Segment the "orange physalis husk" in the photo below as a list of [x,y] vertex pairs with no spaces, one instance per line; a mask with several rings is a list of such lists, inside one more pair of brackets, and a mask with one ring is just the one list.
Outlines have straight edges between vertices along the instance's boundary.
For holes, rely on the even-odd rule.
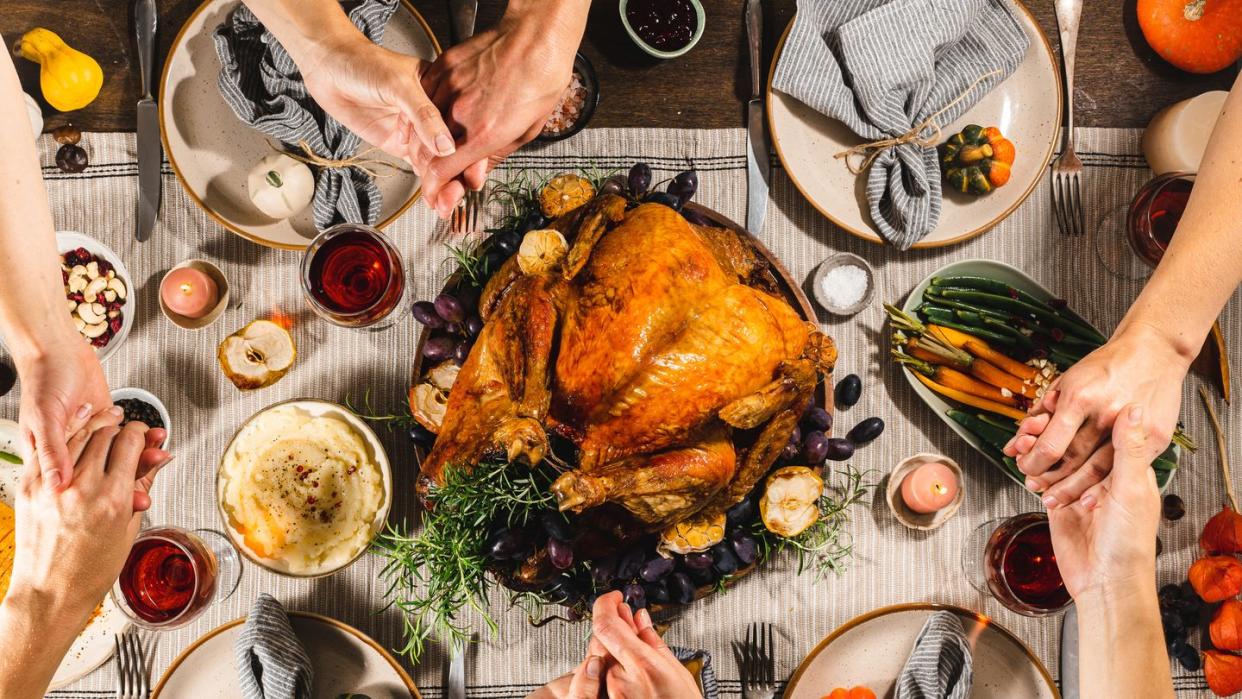
[[1242,562],[1231,556],[1212,556],[1199,559],[1190,568],[1188,577],[1192,586],[1201,599],[1210,603],[1218,602],[1235,596],[1242,592]]
[[1206,554],[1217,554],[1242,552],[1242,515],[1226,506],[1222,511],[1213,516],[1205,525],[1199,540],[1200,546]]
[[1212,643],[1216,648],[1222,650],[1237,651],[1242,650],[1242,603],[1237,600],[1231,599],[1224,602],[1218,609],[1209,627],[1209,632]]
[[1203,652],[1204,660],[1204,673],[1207,684],[1213,693],[1222,697],[1230,696],[1242,691],[1242,657],[1228,652],[1211,650]]

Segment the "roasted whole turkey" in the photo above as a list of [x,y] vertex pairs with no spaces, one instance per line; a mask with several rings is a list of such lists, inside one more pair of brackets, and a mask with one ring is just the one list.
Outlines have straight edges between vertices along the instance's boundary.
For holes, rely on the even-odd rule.
[[[720,540],[725,510],[745,497],[771,468],[813,395],[821,376],[830,374],[836,355],[834,343],[784,301],[765,261],[744,238],[728,229],[693,225],[667,205],[648,203],[633,207],[622,197],[605,193],[551,223],[569,244],[554,261],[545,259],[524,273],[520,254],[510,258],[489,280],[478,302],[484,326],[452,386],[435,443],[421,465],[420,493],[441,480],[446,469],[469,468],[484,459],[501,458],[533,465],[549,459],[564,471],[551,486],[561,509],[581,513],[600,508],[623,508],[632,528],[660,533],[663,551],[703,550]],[[573,458],[554,455],[550,435],[577,448]]]

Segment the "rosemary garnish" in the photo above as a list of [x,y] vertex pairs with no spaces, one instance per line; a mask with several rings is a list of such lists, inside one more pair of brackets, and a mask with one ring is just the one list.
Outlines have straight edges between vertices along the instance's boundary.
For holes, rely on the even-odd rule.
[[402,413],[381,413],[372,405],[370,388],[364,392],[361,409],[353,404],[351,397],[346,396],[344,403],[347,410],[365,421],[385,423],[388,428],[407,429],[418,423],[414,419],[409,407],[408,396],[403,399],[402,404],[406,407]]
[[491,272],[486,256],[482,254],[481,245],[477,242],[473,244],[468,243],[461,246],[456,246],[449,244],[444,245],[452,256],[446,260],[455,260],[464,278],[474,287],[481,288],[486,282]]

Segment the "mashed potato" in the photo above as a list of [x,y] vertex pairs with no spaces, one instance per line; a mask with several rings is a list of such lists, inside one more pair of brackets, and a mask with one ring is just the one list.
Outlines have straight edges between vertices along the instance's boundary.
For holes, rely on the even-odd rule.
[[232,536],[249,554],[277,570],[298,574],[325,573],[346,564],[370,543],[377,514],[385,507],[386,495],[381,471],[365,438],[341,416],[314,416],[296,405],[282,405],[257,415],[235,438],[222,462],[217,493]]

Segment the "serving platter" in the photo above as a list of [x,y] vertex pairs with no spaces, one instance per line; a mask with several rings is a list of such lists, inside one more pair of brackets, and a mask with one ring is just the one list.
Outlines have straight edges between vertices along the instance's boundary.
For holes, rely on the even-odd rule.
[[[920,304],[924,291],[931,285],[932,278],[950,276],[977,276],[995,279],[1045,302],[1060,298],[1017,268],[1001,262],[983,259],[969,259],[948,264],[933,272],[918,283],[906,299],[902,307],[903,311],[913,316]],[[901,372],[914,391],[937,416],[990,463],[1027,491],[1024,483],[1015,476],[987,450],[980,439],[948,416],[946,412],[955,406],[914,378],[911,372],[903,369]],[[1075,320],[1098,331],[1088,320],[1067,308],[1064,313]],[[1160,485],[1162,489],[1169,486],[1177,469],[1173,468]],[[1181,448],[1174,445],[1175,461],[1180,462]]]
[[[246,185],[247,173],[261,158],[275,152],[266,136],[239,121],[221,96],[217,84],[220,66],[211,33],[241,4],[238,0],[206,0],[191,14],[174,40],[160,80],[160,126],[164,149],[176,177],[190,198],[221,226],[245,238],[268,247],[293,250],[303,250],[318,233],[312,221],[310,208],[285,221],[274,221],[258,211],[250,201]],[[440,53],[440,46],[426,21],[408,0],[403,0],[385,30],[382,46],[431,61]],[[418,198],[420,181],[413,173],[399,172],[395,176],[376,178],[383,199],[377,227],[383,228],[397,218]],[[365,143],[359,147],[359,154],[372,146]]]
[[[812,323],[817,322],[815,311],[796,279],[773,252],[768,249],[760,240],[743,227],[722,214],[695,202],[688,202],[684,206],[717,227],[728,229],[738,235],[764,260],[780,294],[802,318]],[[721,585],[704,585],[696,588],[695,601],[719,591],[720,587],[731,587],[758,567],[757,562],[742,567],[724,578]],[[424,344],[431,334],[424,326],[420,331],[414,358],[410,386],[414,386],[423,381],[428,367],[424,364],[422,351]],[[833,392],[824,388],[834,384],[830,375],[815,390],[815,404],[834,414]],[[658,615],[674,612],[686,606],[673,603],[663,604],[652,604],[649,608],[652,613]],[[415,449],[420,462],[426,455],[426,449],[417,445]],[[441,289],[447,291],[455,285],[455,279],[450,277]]]
[[1030,649],[1010,631],[990,618],[956,606],[924,603],[913,603],[884,607],[852,619],[824,638],[798,666],[783,694],[786,699],[822,699],[832,687],[866,686],[881,697],[891,696],[895,683],[920,631],[930,616],[939,611],[948,611],[958,615],[972,644],[973,699],[1008,699],[1015,696],[1030,699],[1060,699],[1060,693],[1048,671]]
[[[940,223],[913,248],[938,247],[962,242],[988,231],[1011,214],[1028,197],[1044,176],[1056,145],[1063,108],[1059,74],[1052,48],[1035,18],[1021,2],[1014,0],[1018,18],[1030,39],[1030,47],[1016,71],[958,119],[941,127],[945,139],[966,125],[997,126],[1017,147],[1011,182],[979,198],[945,190]],[[815,209],[849,234],[877,244],[885,243],[870,220],[865,195],[866,175],[855,177],[835,155],[865,141],[842,123],[825,116],[791,96],[772,88],[773,79],[793,24],[792,20],[778,43],[767,82],[767,111],[772,143],[791,182]]]

